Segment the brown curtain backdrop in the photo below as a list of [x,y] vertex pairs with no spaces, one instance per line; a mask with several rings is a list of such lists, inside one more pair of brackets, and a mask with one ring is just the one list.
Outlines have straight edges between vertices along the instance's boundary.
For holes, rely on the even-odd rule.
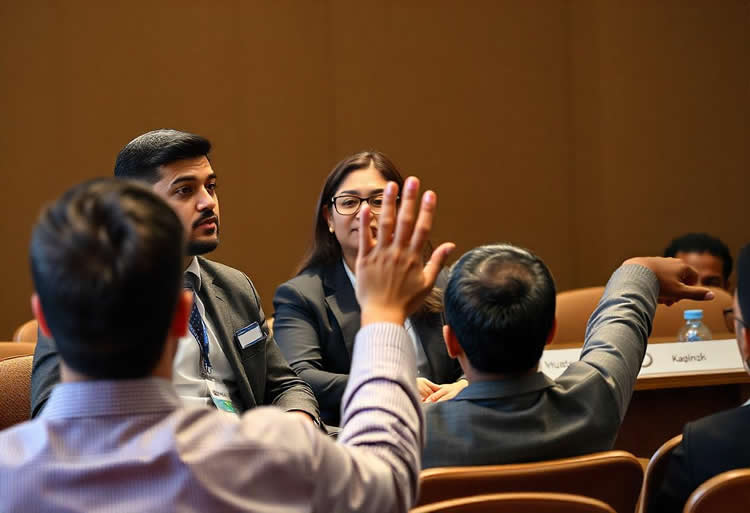
[[129,139],[152,128],[171,127],[200,133],[215,142],[214,163],[220,178],[222,243],[212,258],[242,269],[255,281],[268,311],[276,285],[289,278],[310,237],[313,206],[324,176],[341,157],[372,147],[388,153],[407,174],[416,174],[439,193],[440,208],[434,240],[455,240],[460,253],[485,242],[510,241],[538,252],[550,264],[561,290],[603,283],[620,261],[634,254],[659,254],[672,236],[690,230],[706,230],[724,239],[735,253],[750,237],[744,224],[749,210],[745,198],[750,182],[750,1],[581,1],[317,0],[124,2],[33,1],[0,3],[0,163],[3,178],[0,231],[4,288],[0,298],[0,339],[9,338],[15,326],[29,318],[28,234],[41,206],[84,178],[111,174],[115,154]]

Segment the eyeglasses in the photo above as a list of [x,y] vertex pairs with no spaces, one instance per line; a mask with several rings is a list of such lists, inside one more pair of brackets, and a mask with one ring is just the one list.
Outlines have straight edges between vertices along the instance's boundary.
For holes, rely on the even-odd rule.
[[334,197],[331,200],[337,213],[341,215],[348,216],[356,215],[360,210],[362,202],[366,201],[370,207],[371,212],[374,214],[379,214],[382,209],[383,203],[383,193],[381,192],[368,197],[361,197],[346,194]]

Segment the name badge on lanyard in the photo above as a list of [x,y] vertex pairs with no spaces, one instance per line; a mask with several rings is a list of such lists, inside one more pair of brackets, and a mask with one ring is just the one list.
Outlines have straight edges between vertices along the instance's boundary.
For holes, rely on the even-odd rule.
[[206,383],[213,402],[215,406],[219,411],[231,414],[238,415],[239,413],[238,409],[234,406],[228,389],[224,383],[207,377]]

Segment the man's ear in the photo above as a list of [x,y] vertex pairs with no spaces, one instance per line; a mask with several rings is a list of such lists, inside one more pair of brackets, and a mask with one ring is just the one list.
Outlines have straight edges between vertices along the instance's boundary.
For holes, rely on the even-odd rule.
[[31,297],[31,306],[34,316],[37,320],[39,328],[44,335],[49,338],[52,338],[52,335],[50,331],[44,314],[39,296],[35,291]]
[[545,345],[549,345],[551,343],[554,338],[556,334],[558,325],[556,317],[554,318],[553,323],[546,340]]
[[443,337],[446,348],[448,354],[451,358],[456,359],[459,355],[463,354],[463,350],[456,336],[454,331],[449,324],[445,324],[443,327]]
[[173,338],[180,338],[187,335],[188,329],[188,322],[193,302],[193,292],[188,290],[183,290],[179,295],[171,323],[169,333]]

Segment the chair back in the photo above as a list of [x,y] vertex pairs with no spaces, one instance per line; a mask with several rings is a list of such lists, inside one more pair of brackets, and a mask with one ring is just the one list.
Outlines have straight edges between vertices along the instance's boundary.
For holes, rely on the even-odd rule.
[[0,360],[10,357],[15,356],[33,355],[36,344],[31,342],[0,342]]
[[33,355],[13,356],[0,360],[0,430],[7,428],[15,424],[28,420],[30,416],[30,384]]
[[553,493],[531,492],[527,493],[506,493],[481,495],[443,501],[419,507],[411,510],[411,513],[616,513],[610,506],[598,500],[577,495]]
[[435,468],[424,470],[421,474],[421,490],[417,506],[451,499],[480,494],[508,492],[550,492],[576,494],[597,499],[609,505],[618,513],[634,513],[643,480],[643,467],[636,457],[624,451],[607,451],[577,457],[531,463],[499,465]]
[[681,434],[672,438],[663,444],[659,448],[650,459],[647,466],[638,509],[639,513],[648,513],[648,506],[654,492],[658,490],[665,476],[670,456],[673,450],[682,440]]
[[750,503],[750,468],[727,471],[710,479],[701,485],[690,495],[684,509],[684,513],[747,513]]
[[32,319],[24,323],[17,328],[14,332],[12,338],[13,341],[22,342],[36,342],[37,340],[38,324],[36,319]]
[[714,300],[706,301],[682,300],[675,304],[668,307],[662,304],[658,305],[654,318],[651,337],[672,337],[676,340],[679,331],[685,322],[683,315],[685,310],[694,309],[703,309],[703,323],[714,333],[726,333],[732,327],[727,327],[722,310],[733,307],[733,296],[723,289],[711,288],[715,295]]
[[557,294],[556,303],[557,331],[551,343],[584,342],[586,326],[602,295],[604,288],[600,286],[571,290]]

